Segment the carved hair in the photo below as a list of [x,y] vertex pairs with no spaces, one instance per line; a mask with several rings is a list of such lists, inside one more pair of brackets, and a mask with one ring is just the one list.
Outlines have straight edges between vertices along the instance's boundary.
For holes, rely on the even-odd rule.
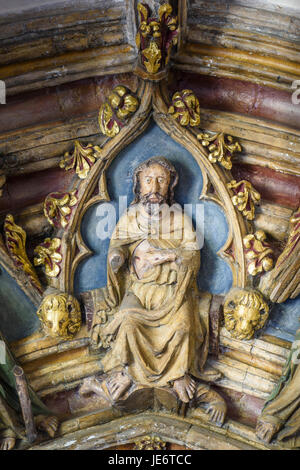
[[260,293],[256,291],[246,291],[243,293],[241,293],[239,304],[245,307],[251,307],[256,309],[261,310],[265,309],[265,305],[266,303]]
[[[224,310],[224,317],[226,329],[231,332],[232,336],[241,339],[249,339],[253,336],[254,332],[262,328],[265,324],[267,320],[269,312],[269,307],[263,296],[259,291],[237,288],[233,288],[226,297],[223,310]],[[239,306],[254,309],[260,311],[260,317],[259,321],[256,325],[252,325],[252,331],[248,334],[244,334],[240,331],[237,330],[237,325],[238,321],[236,317],[236,311]],[[248,327],[251,327],[250,322]]]
[[175,168],[165,157],[161,156],[155,156],[140,164],[135,170],[133,176],[133,192],[135,196],[134,200],[131,204],[137,204],[140,200],[140,192],[139,173],[152,165],[157,164],[168,170],[170,174],[170,180],[167,200],[167,204],[171,206],[174,202],[174,189],[178,182],[178,174]]
[[81,328],[81,312],[79,302],[73,297],[65,293],[58,293],[53,291],[53,293],[48,293],[48,291],[41,304],[37,312],[37,314],[43,325],[46,311],[50,309],[54,311],[60,311],[68,315],[68,320],[67,331],[59,336],[65,336],[69,339],[73,337]]

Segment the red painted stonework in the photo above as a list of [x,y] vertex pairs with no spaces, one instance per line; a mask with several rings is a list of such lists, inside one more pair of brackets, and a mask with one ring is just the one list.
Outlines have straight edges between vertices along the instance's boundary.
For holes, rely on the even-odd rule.
[[2,198],[0,198],[0,214],[5,214],[9,212],[17,213],[24,208],[44,201],[45,197],[51,192],[64,191],[68,189],[74,176],[74,171],[69,171],[67,172],[59,168],[56,168],[34,173],[12,177],[8,178],[7,183],[4,189]]
[[65,122],[75,117],[97,111],[104,100],[104,97],[116,86],[121,83],[128,86],[130,88],[135,89],[137,80],[132,74],[122,74],[114,76],[101,77],[90,79],[86,79],[58,86],[14,96],[8,97],[7,104],[0,109],[0,134],[17,129],[38,125],[43,123],[61,121]]
[[[81,80],[58,86],[14,96],[8,98],[8,104],[0,108],[0,134],[12,130],[36,125],[53,121],[66,121],[74,117],[97,111],[105,97],[114,86],[122,83],[134,91],[137,85],[137,78],[130,74],[120,74],[120,75],[101,77]],[[259,85],[246,81],[231,79],[211,77],[177,71],[171,74],[169,82],[170,98],[175,91],[187,88],[192,89],[198,97],[202,107],[251,115],[281,123],[296,128],[300,128],[300,106],[292,104],[290,93],[273,88]]]
[[247,81],[225,78],[220,78],[176,71],[172,75],[169,86],[170,94],[186,88],[192,89],[199,99],[200,104],[203,108],[216,109],[223,111],[234,112],[251,115],[281,123],[296,128],[300,128],[300,106],[293,104],[291,99],[292,89],[291,93],[273,88],[252,83]]
[[261,195],[262,199],[274,203],[276,203],[289,208],[296,209],[300,206],[300,178],[296,176],[284,174],[271,169],[253,165],[234,164],[232,170],[231,169],[233,177],[237,180],[247,180],[251,182],[255,188]]

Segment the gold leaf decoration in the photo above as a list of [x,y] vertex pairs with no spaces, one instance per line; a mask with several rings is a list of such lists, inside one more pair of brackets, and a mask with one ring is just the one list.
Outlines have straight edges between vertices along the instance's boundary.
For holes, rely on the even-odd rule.
[[146,68],[149,73],[155,73],[159,70],[161,63],[161,58],[162,56],[161,51],[158,47],[155,41],[151,41],[149,47],[145,49],[144,48],[143,55],[146,60],[144,60],[144,64]]
[[118,134],[129,118],[135,113],[138,108],[139,104],[137,97],[133,96],[132,92],[124,86],[120,85],[114,88],[100,108],[99,117],[99,124],[101,132],[111,138]]
[[101,157],[101,151],[100,147],[89,144],[86,146],[82,145],[77,139],[74,144],[74,149],[72,153],[66,152],[59,165],[67,171],[70,170],[75,169],[77,175],[82,179],[86,178],[91,168],[97,159]]
[[241,340],[249,340],[254,337],[255,332],[264,327],[269,315],[269,306],[260,291],[235,287],[231,289],[226,296],[223,308],[224,316],[224,323],[225,327],[230,333],[232,337]]
[[166,450],[167,446],[166,442],[161,439],[160,437],[156,436],[145,436],[135,443],[134,450]]
[[231,199],[234,206],[245,216],[247,220],[253,220],[255,215],[255,205],[259,204],[260,200],[260,195],[255,189],[249,181],[243,180],[237,182],[236,180],[232,180],[231,182],[227,184],[228,189],[233,189],[234,195]]
[[137,7],[140,22],[136,38],[136,44],[141,53],[140,57],[141,63],[146,69],[148,73],[155,74],[166,66],[169,60],[172,48],[172,46],[177,44],[178,36],[178,21],[176,16],[172,16],[172,6],[167,3],[161,5],[158,12],[159,16],[158,18],[154,17],[151,13],[149,6],[143,3],[139,3]]
[[66,293],[53,293],[45,296],[37,312],[37,314],[43,324],[43,328],[46,334],[53,337],[63,338],[65,340],[71,340],[80,330],[82,322],[81,319],[81,314],[80,305],[76,298]]
[[44,213],[46,217],[50,224],[56,228],[66,228],[69,222],[69,220],[73,207],[77,204],[78,200],[76,195],[77,191],[62,193],[50,193],[46,198],[44,204]]
[[173,96],[171,105],[167,112],[183,126],[198,126],[200,123],[200,105],[198,100],[192,90],[186,89],[180,92],[176,92]]
[[62,260],[62,257],[60,253],[61,241],[59,238],[55,238],[51,239],[50,238],[46,238],[43,243],[36,247],[34,251],[35,255],[34,261],[34,265],[37,266],[43,265],[45,268],[45,272],[47,276],[52,277],[57,277],[60,273],[60,264]]
[[13,261],[16,267],[28,275],[31,283],[39,292],[42,292],[42,287],[39,280],[34,268],[32,264],[28,258],[26,251],[26,232],[19,226],[15,224],[13,216],[10,214],[8,214],[5,219],[4,226],[4,230],[6,246],[11,258]]
[[201,143],[204,147],[208,147],[209,152],[208,159],[213,163],[219,162],[224,168],[230,170],[232,167],[232,162],[231,160],[235,152],[241,152],[242,148],[238,141],[234,141],[233,137],[229,135],[225,135],[224,133],[219,133],[211,135],[207,133],[202,133],[196,136]]
[[250,275],[254,276],[260,273],[270,271],[273,267],[273,251],[270,245],[267,241],[267,236],[262,230],[258,230],[253,234],[249,234],[243,238],[243,243],[245,250],[246,257],[248,261],[248,265],[247,270]]

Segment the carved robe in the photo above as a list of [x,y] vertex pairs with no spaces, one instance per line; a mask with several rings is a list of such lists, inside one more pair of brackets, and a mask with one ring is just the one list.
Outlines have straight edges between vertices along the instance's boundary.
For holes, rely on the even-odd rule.
[[[162,210],[162,217],[153,222],[145,212],[136,205],[129,208],[117,225],[111,239],[109,253],[116,248],[123,251],[127,259],[127,264],[116,276],[108,262],[107,269],[107,288],[90,291],[89,296],[84,295],[85,299],[96,310],[92,330],[99,329],[102,346],[111,347],[102,360],[104,371],[108,372],[125,368],[135,382],[145,385],[165,386],[188,373],[199,378],[207,357],[208,347],[208,313],[200,311],[199,304],[200,298],[195,279],[200,266],[200,253],[192,223],[179,206],[171,214],[170,219]],[[151,266],[140,279],[135,268],[135,258],[138,248],[146,239],[151,249],[168,250],[176,253],[177,261]]]
[[298,330],[284,369],[282,377],[272,392],[266,403],[262,413],[261,418],[265,421],[275,425],[280,432],[277,436],[277,440],[289,447],[300,447],[300,366],[295,360],[299,361],[300,330]]

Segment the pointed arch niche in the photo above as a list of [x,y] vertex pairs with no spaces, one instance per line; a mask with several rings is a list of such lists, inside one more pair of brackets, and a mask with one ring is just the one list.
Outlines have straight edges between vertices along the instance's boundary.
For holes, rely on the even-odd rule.
[[100,204],[109,202],[116,208],[117,220],[119,216],[119,197],[126,196],[128,205],[132,200],[132,174],[138,164],[155,155],[163,155],[173,163],[179,174],[179,183],[175,193],[176,202],[181,204],[204,205],[204,244],[201,254],[201,267],[198,277],[199,288],[214,294],[224,294],[233,286],[245,287],[247,280],[246,268],[242,244],[242,239],[246,232],[246,227],[243,217],[234,210],[226,183],[232,179],[231,174],[208,160],[206,150],[196,138],[196,131],[181,127],[168,113],[168,99],[163,98],[168,95],[161,84],[143,82],[138,91],[140,102],[139,108],[127,126],[123,128],[116,137],[106,141],[101,150],[101,156],[91,169],[87,178],[80,182],[78,189],[78,205],[72,216],[67,231],[62,232],[62,248],[63,262],[58,287],[63,291],[77,294],[84,291],[104,286],[106,282],[106,261],[109,239],[101,240],[97,235],[97,225],[100,221],[98,208]]

